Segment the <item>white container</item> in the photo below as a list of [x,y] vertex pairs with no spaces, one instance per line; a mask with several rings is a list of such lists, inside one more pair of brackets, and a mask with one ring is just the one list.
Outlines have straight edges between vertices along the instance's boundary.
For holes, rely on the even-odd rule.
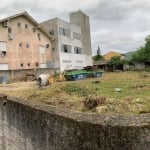
[[40,86],[45,86],[49,85],[49,80],[48,82],[49,76],[48,74],[42,74],[38,76],[37,80],[37,84]]

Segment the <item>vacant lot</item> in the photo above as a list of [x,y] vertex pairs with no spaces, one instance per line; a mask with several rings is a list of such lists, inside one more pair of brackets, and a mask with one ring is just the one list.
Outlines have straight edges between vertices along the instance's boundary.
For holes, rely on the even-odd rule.
[[129,114],[150,113],[150,72],[116,72],[114,73],[104,73],[104,76],[100,78],[89,78],[85,80],[76,81],[72,81],[56,82],[46,87],[40,88],[36,85],[36,82],[18,82],[10,84],[1,85],[0,88],[1,93],[6,93],[7,95],[17,97],[23,99],[35,101],[39,101],[45,103],[49,105],[56,105],[57,107],[61,107],[73,109],[79,111],[86,111],[90,113],[95,113],[95,112],[99,113],[108,114]]

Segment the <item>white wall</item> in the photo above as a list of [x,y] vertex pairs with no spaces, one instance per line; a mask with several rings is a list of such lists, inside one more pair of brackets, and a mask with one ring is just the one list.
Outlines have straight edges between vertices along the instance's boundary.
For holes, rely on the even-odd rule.
[[[74,39],[73,36],[73,32],[80,34],[82,36],[81,30],[81,27],[76,25],[70,24],[70,23],[63,20],[56,18],[58,19],[55,19],[45,22],[44,25],[48,33],[50,26],[55,32],[55,39],[53,42],[53,46],[55,47],[55,51],[51,53],[53,55],[55,59],[59,61],[60,69],[60,71],[64,71],[66,69],[72,69],[79,68],[87,66],[91,66],[92,64],[92,56],[90,55],[86,55],[82,53],[83,54],[74,54],[74,47],[78,47],[82,48],[82,52],[84,52],[83,46],[82,44],[82,40],[80,40]],[[61,52],[60,44],[61,46],[62,44],[66,45],[70,45],[71,47],[71,53],[67,53]],[[69,37],[62,35],[59,34],[59,27],[70,30],[70,37]],[[81,39],[83,38],[81,36]],[[56,64],[55,65],[56,67]]]
[[0,70],[8,70],[8,64],[0,64]]
[[40,68],[47,68],[47,65],[45,63],[41,63],[40,66]]
[[86,63],[87,66],[93,66],[92,56],[90,55],[85,55]]
[[78,54],[66,53],[62,53],[61,51],[60,56],[60,70],[63,71],[66,69],[79,69],[87,66],[91,66],[92,65],[92,61],[91,56],[84,55]]

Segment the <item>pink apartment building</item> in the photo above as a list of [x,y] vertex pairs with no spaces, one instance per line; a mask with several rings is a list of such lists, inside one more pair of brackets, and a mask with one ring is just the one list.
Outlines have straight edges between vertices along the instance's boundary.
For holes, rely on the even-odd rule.
[[0,70],[18,70],[27,69],[44,68],[48,68],[52,66],[53,64],[51,53],[51,43],[52,37],[42,29],[39,25],[39,23],[34,20],[27,12],[24,12],[19,14],[5,18],[1,20],[0,21]]

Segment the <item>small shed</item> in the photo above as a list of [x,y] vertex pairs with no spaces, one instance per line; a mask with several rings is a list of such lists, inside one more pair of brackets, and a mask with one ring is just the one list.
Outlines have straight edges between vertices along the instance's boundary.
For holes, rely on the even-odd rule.
[[93,65],[93,66],[97,66],[96,67],[104,70],[108,70],[108,61],[95,61]]

